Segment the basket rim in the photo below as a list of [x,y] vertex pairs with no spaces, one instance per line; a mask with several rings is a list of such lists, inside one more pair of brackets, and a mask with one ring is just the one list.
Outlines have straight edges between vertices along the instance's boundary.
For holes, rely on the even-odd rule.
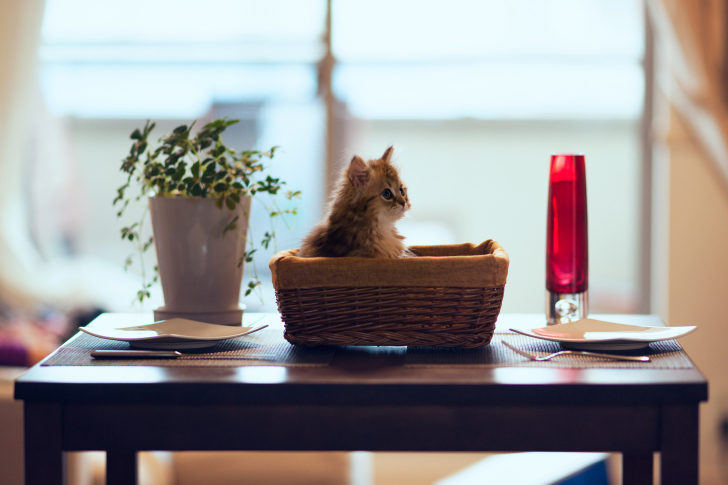
[[385,287],[389,286],[432,287],[460,287],[465,288],[503,286],[506,282],[510,257],[495,240],[487,240],[477,246],[471,243],[434,246],[413,246],[424,255],[418,257],[395,259],[352,257],[334,258],[319,257],[303,258],[297,256],[297,249],[282,251],[272,257],[269,264],[275,289],[297,289],[323,287]]

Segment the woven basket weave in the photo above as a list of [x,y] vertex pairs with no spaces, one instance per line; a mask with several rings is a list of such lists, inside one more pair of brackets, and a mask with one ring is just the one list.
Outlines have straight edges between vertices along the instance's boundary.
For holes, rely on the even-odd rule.
[[340,258],[298,258],[296,250],[283,251],[272,257],[270,264],[278,307],[285,324],[285,338],[293,344],[301,346],[342,345],[430,346],[472,348],[488,345],[492,338],[502,301],[509,263],[508,255],[497,242],[489,240],[477,246],[471,244],[413,247],[422,256],[402,259],[379,259],[352,257]]

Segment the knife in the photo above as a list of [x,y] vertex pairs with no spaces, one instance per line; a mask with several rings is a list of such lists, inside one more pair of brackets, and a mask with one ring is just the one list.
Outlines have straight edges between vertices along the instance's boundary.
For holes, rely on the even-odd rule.
[[115,359],[120,358],[176,358],[182,355],[180,352],[176,351],[154,350],[95,350],[91,352],[91,356],[98,359],[111,358]]

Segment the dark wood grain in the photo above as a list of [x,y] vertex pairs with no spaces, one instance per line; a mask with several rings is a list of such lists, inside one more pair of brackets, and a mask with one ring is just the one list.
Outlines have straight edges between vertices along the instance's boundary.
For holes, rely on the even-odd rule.
[[[219,368],[97,367],[35,366],[16,382],[15,397],[26,401],[26,466],[30,485],[62,483],[63,451],[108,450],[109,466],[126,485],[136,473],[135,452],[143,450],[238,450],[511,451],[599,451],[623,453],[625,483],[650,483],[652,452],[661,452],[663,483],[697,484],[698,403],[707,399],[707,382],[698,370],[503,368],[411,368],[403,366],[403,351],[392,348],[343,348],[338,348],[330,366],[310,368],[260,367]],[[623,323],[660,324],[656,317],[619,316]],[[528,315],[507,317],[507,325],[530,324],[538,319]]]
[[660,464],[662,481],[663,485],[698,485],[698,479],[699,413],[697,405],[667,405],[663,407],[662,412],[661,460]]
[[66,483],[66,456],[64,452],[62,430],[63,426],[62,413],[62,406],[57,403],[47,403],[25,402],[24,406],[25,440],[25,485],[60,485]]
[[699,370],[582,369],[512,368],[418,368],[406,368],[402,366],[380,366],[376,357],[363,359],[342,354],[330,367],[317,368],[248,367],[236,368],[87,367],[34,367],[16,382],[15,393],[17,399],[71,401],[108,400],[116,402],[163,402],[172,401],[196,403],[215,402],[270,404],[277,402],[302,403],[416,403],[439,404],[578,403],[582,404],[667,402],[688,403],[707,399],[707,385]]
[[623,452],[622,457],[622,475],[623,473],[622,485],[652,485],[654,480],[653,475],[653,453],[649,452]]
[[259,406],[242,408],[232,405],[156,405],[78,404],[68,406],[65,423],[75,431],[66,438],[65,447],[70,450],[103,449],[115,451],[142,450],[303,450],[350,451],[362,449],[377,451],[557,451],[567,449],[574,451],[655,451],[659,449],[659,406],[541,406],[537,408],[529,406],[318,406]]
[[125,452],[107,451],[106,456],[106,485],[137,485],[138,479],[138,470],[137,453],[133,451],[129,452]]

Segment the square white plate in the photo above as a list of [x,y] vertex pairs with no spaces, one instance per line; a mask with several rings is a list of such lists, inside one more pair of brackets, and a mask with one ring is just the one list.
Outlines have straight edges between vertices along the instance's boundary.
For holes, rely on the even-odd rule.
[[215,346],[219,341],[247,335],[267,327],[267,325],[252,327],[231,326],[211,324],[180,318],[173,318],[168,320],[135,326],[105,327],[79,327],[81,331],[99,338],[128,342],[131,346],[146,349],[163,349],[167,350],[201,348]]
[[675,339],[688,334],[696,330],[697,326],[669,327],[653,327],[629,325],[586,318],[575,321],[527,330],[522,330],[511,328],[510,330],[527,336],[560,343],[565,348],[580,350],[628,350],[644,348],[652,342]]

